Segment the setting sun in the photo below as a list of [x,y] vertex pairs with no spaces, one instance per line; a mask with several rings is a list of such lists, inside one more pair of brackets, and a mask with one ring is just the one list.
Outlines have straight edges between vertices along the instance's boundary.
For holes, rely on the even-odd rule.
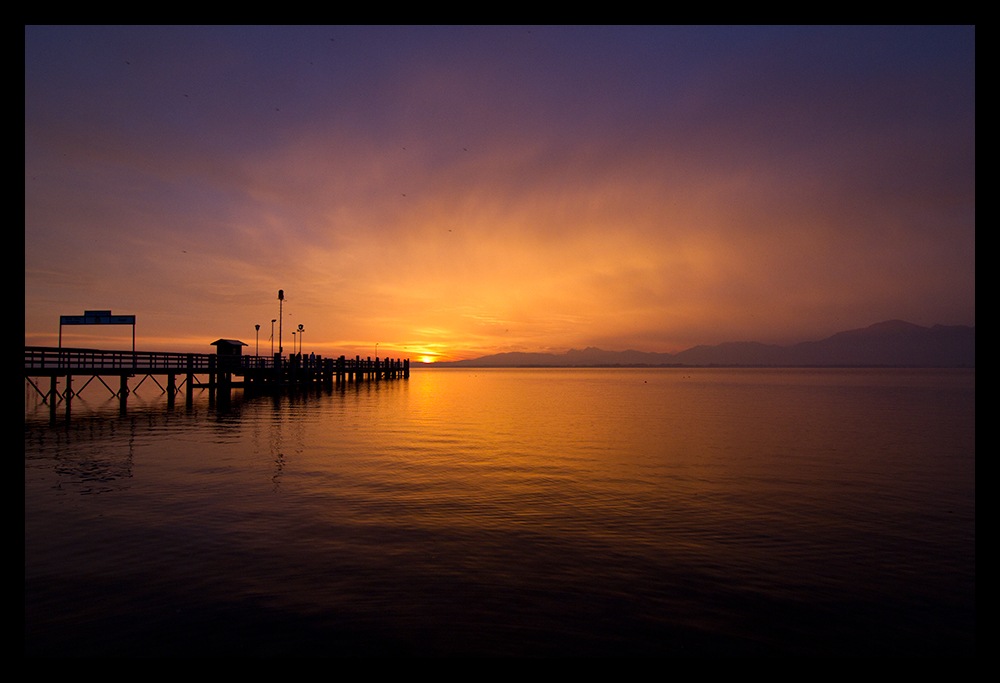
[[[271,319],[284,318],[282,347],[335,356],[404,355],[423,362],[467,359],[504,352],[560,352],[588,347],[663,352],[742,339],[788,345],[895,318],[926,325],[975,325],[975,79],[972,29],[843,28],[705,29],[636,28],[310,29],[117,27],[27,27],[25,46],[25,340],[28,345],[57,345],[59,316],[100,308],[135,315],[137,349],[206,352],[212,339],[232,337],[270,354]],[[89,347],[121,348],[120,338],[80,340]],[[863,61],[839,51],[858,44],[871,46]],[[238,63],[240,74],[256,74],[252,92],[231,68]],[[823,77],[801,80],[811,66]]]

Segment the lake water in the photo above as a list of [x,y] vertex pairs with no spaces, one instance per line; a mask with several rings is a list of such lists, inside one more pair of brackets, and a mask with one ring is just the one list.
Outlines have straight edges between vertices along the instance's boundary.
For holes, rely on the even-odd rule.
[[149,379],[130,397],[127,412],[95,381],[52,423],[32,388],[25,392],[25,646],[27,655],[495,655],[975,655],[975,370],[874,369],[414,369],[409,379],[353,384],[327,390],[251,396],[235,389],[229,404],[211,400],[204,389],[171,407]]

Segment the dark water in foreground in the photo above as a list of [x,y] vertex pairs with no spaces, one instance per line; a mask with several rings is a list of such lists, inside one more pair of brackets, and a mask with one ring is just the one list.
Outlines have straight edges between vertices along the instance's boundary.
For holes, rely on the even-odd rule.
[[25,391],[25,650],[30,655],[975,655],[975,370],[787,370],[662,369],[416,370],[409,379],[277,396],[245,396],[237,389],[225,410],[197,392],[192,405],[168,408],[156,385],[143,384],[124,417],[102,387],[90,387],[73,404],[73,419],[49,423],[47,410]]

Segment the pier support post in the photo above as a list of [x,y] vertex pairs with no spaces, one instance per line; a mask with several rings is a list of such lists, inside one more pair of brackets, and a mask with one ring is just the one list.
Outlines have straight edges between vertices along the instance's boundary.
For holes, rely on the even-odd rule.
[[119,391],[120,407],[120,414],[126,414],[127,401],[129,390],[127,381],[129,376],[123,373],[120,377],[120,387]]
[[58,395],[57,384],[57,376],[52,376],[50,380],[50,387],[48,396],[48,400],[50,413],[50,420],[54,422],[56,414],[56,407]]
[[72,379],[70,375],[66,375],[66,387],[64,391],[65,405],[66,408],[65,417],[68,422],[71,416],[71,405],[74,394],[71,387],[72,385]]

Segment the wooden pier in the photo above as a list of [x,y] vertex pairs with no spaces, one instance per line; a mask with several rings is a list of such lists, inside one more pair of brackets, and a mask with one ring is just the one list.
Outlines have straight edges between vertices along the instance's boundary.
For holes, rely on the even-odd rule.
[[[276,354],[272,357],[209,354],[140,352],[25,346],[25,378],[49,404],[52,411],[60,400],[69,400],[95,378],[120,399],[123,412],[129,392],[128,380],[133,377],[152,378],[167,394],[170,401],[184,387],[189,398],[195,387],[204,387],[227,394],[231,387],[240,386],[250,389],[320,386],[354,382],[405,379],[409,378],[409,359],[335,358],[296,355],[286,356]],[[73,377],[90,377],[78,391],[73,390]],[[50,378],[49,387],[45,392],[31,378]],[[63,392],[58,391],[58,378],[64,378]],[[156,376],[165,377],[167,386],[159,385]],[[117,380],[118,390],[108,384],[104,378],[112,378],[112,385]],[[207,376],[207,381],[197,382],[198,375]]]

